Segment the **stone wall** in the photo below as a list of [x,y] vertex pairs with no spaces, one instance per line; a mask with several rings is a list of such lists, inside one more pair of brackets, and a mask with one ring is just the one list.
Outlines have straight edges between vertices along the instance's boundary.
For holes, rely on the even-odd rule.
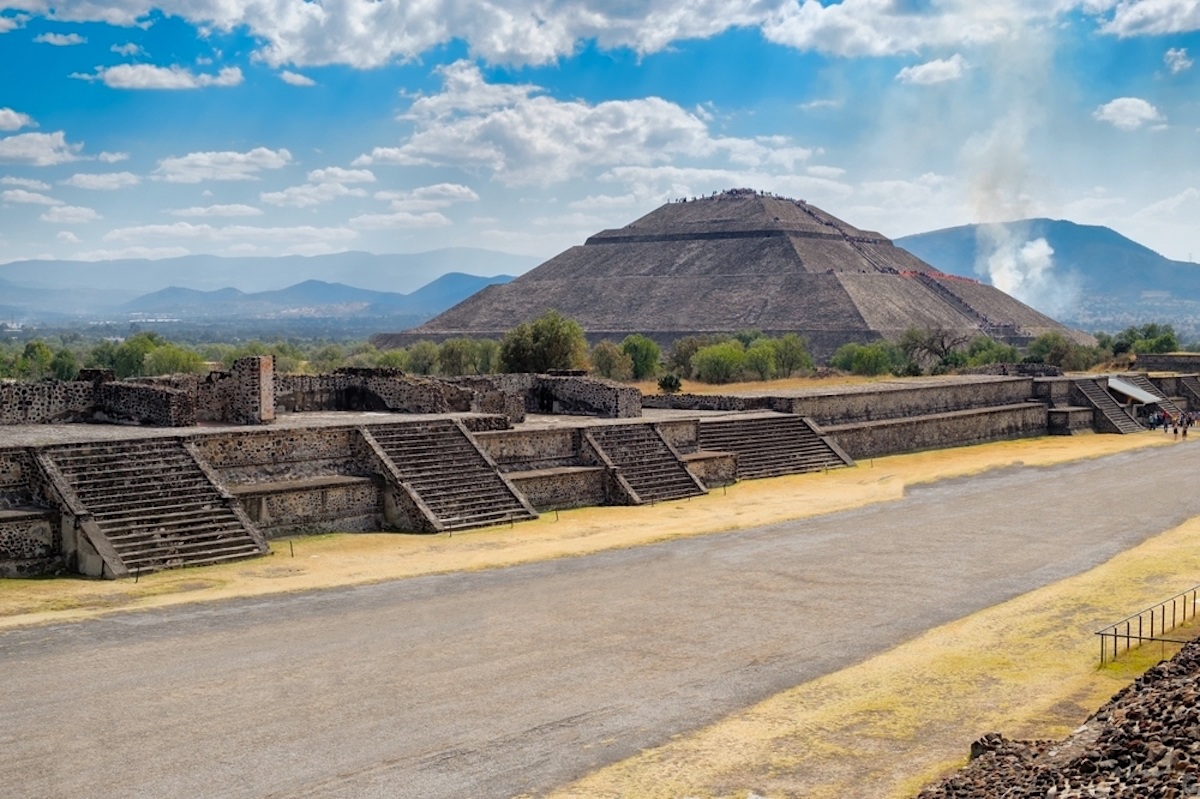
[[385,529],[383,508],[382,477],[326,477],[282,483],[242,486],[235,492],[249,517],[269,539],[287,535],[309,534],[333,531],[346,532],[376,531]]
[[1175,372],[1193,374],[1200,372],[1200,353],[1165,353],[1161,354],[1137,354],[1135,364],[1138,370],[1149,372]]
[[541,470],[559,467],[580,465],[580,430],[567,428],[548,428],[489,433],[478,433],[475,437],[481,448],[498,466],[502,472]]
[[708,489],[730,485],[738,481],[737,456],[733,453],[726,453],[701,452],[681,456],[688,470]]
[[285,412],[318,411],[383,411],[411,413],[471,412],[474,396],[471,391],[443,381],[406,375],[401,370],[381,369],[342,369],[332,374],[316,375],[278,375],[275,379],[275,396],[277,408]]
[[61,544],[58,532],[57,514],[52,512],[14,511],[0,511],[0,578],[25,577],[35,576],[54,572],[62,568]]
[[196,425],[195,404],[187,392],[169,388],[121,382],[100,383],[95,390],[95,419],[106,421],[128,422],[160,427],[183,427]]
[[198,454],[218,475],[225,484],[232,487],[289,480],[302,480],[329,475],[363,475],[368,472],[357,450],[359,437],[357,427],[300,428],[240,431],[233,433],[194,436],[191,440]]
[[532,412],[596,416],[607,418],[636,418],[641,416],[642,396],[638,389],[612,381],[577,376],[563,377],[544,375],[537,375],[527,401],[527,408]]
[[239,359],[234,362],[231,370],[232,386],[227,421],[236,424],[256,425],[269,423],[275,419],[275,397],[274,364],[273,356],[253,356]]
[[525,472],[512,475],[511,479],[515,487],[524,494],[534,508],[540,512],[550,510],[603,505],[607,502],[606,487],[607,481],[605,470],[600,467],[568,467],[552,470]]
[[87,419],[94,404],[92,383],[80,381],[63,382],[50,380],[35,382],[0,380],[0,425],[60,423],[83,421]]
[[856,460],[886,455],[1045,435],[1048,429],[1048,410],[1045,404],[1034,402],[933,415],[916,418],[894,419],[863,423],[824,426],[824,432],[833,437],[845,452]]

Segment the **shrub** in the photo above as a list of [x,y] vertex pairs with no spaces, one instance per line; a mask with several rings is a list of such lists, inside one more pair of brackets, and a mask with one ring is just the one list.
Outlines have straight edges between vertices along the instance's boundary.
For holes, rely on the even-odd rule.
[[695,379],[708,383],[721,384],[732,382],[740,378],[746,361],[746,354],[740,342],[734,340],[699,348],[690,360]]
[[645,379],[653,376],[658,370],[661,357],[661,351],[659,347],[654,341],[643,335],[633,334],[623,340],[620,348],[623,353],[631,359],[632,377],[637,380]]
[[594,373],[605,378],[615,380],[629,380],[634,374],[634,363],[631,357],[614,343],[608,340],[603,340],[592,349],[591,358]]
[[663,375],[658,379],[657,384],[660,391],[665,394],[671,394],[678,393],[682,388],[682,382],[678,375],[672,373],[668,373]]

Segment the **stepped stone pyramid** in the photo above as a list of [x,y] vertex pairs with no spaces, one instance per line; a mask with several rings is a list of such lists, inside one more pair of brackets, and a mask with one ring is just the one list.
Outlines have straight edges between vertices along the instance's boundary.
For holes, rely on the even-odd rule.
[[490,286],[410,332],[376,336],[377,346],[401,346],[421,338],[495,337],[551,308],[579,321],[592,341],[641,332],[665,344],[688,334],[730,332],[751,328],[775,335],[792,332],[805,336],[814,355],[825,358],[843,343],[898,338],[908,327],[941,328],[971,336],[982,332],[1009,343],[1022,344],[1043,333],[1057,331],[1084,344],[1092,337],[1069,329],[993,287],[940,272],[880,234],[856,228],[807,203],[738,188],[701,199],[669,203],[622,228],[600,232],[505,285]]

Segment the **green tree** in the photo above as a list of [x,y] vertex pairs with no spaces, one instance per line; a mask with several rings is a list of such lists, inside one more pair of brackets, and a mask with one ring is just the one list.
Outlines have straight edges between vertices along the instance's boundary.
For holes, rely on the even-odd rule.
[[85,361],[85,365],[90,368],[109,369],[115,369],[117,346],[114,342],[107,340],[101,342],[91,349]]
[[630,355],[610,340],[602,340],[592,349],[591,354],[592,369],[598,375],[607,379],[625,381],[633,377],[635,365]]
[[492,374],[499,370],[500,364],[500,342],[490,339],[477,339],[478,367],[479,374]]
[[702,347],[696,351],[690,360],[695,379],[712,384],[723,384],[733,382],[740,378],[745,365],[746,353],[740,341],[734,340]]
[[507,333],[501,343],[500,356],[504,371],[542,373],[556,369],[570,369],[587,368],[587,347],[583,329],[577,322],[553,310],[548,310],[531,323],[523,323]]
[[337,344],[325,344],[310,354],[307,360],[308,371],[319,374],[329,373],[344,365],[347,357],[345,349]]
[[166,343],[160,335],[151,331],[142,331],[126,338],[116,349],[113,366],[118,378],[122,378],[141,376],[145,374],[145,358],[153,350]]
[[745,368],[756,375],[763,381],[769,380],[776,373],[777,365],[774,345],[767,339],[760,338],[752,340],[745,352]]
[[204,361],[198,352],[173,344],[167,343],[152,350],[146,354],[143,364],[143,373],[147,375],[195,374],[205,373],[207,369]]
[[381,368],[391,368],[405,370],[408,368],[408,354],[406,350],[402,348],[382,350],[376,359],[375,366]]
[[652,339],[640,334],[633,334],[626,337],[621,343],[621,351],[631,359],[633,380],[641,380],[652,377],[656,374],[659,368],[661,356],[661,349]]
[[408,371],[414,374],[423,375],[432,375],[436,370],[439,357],[439,348],[437,344],[428,340],[420,340],[408,347]]
[[54,353],[48,344],[38,339],[34,339],[26,343],[22,353],[17,362],[16,369],[19,376],[28,380],[39,380],[51,376]]
[[975,337],[969,344],[966,351],[966,365],[974,367],[997,363],[1017,363],[1020,359],[1019,352],[1015,347],[1001,343],[987,336],[981,335]]
[[831,365],[841,370],[864,376],[874,376],[886,374],[894,370],[903,369],[904,357],[897,347],[886,341],[878,341],[865,345],[852,342],[844,345],[835,352],[830,361]]
[[683,337],[674,341],[667,357],[667,369],[684,378],[693,376],[691,360],[697,351],[703,347],[729,340],[729,336],[709,335],[696,335]]
[[788,377],[797,373],[808,373],[814,370],[814,362],[803,339],[796,334],[790,333],[781,337],[770,340],[775,352],[775,356],[778,374],[782,377]]
[[441,344],[438,353],[438,369],[441,374],[455,376],[477,374],[479,357],[477,342],[467,338],[453,338],[445,341]]
[[70,349],[62,348],[55,353],[50,364],[50,371],[55,379],[65,381],[74,380],[79,370],[79,363],[74,353]]
[[1050,364],[1066,371],[1083,371],[1102,361],[1107,354],[1097,348],[1089,348],[1069,340],[1061,332],[1050,332],[1037,337],[1027,347],[1025,361]]

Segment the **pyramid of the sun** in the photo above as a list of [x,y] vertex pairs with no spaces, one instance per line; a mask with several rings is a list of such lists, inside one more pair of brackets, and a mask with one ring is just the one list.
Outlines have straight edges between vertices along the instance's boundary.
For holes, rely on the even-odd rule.
[[664,344],[686,335],[756,329],[772,335],[794,332],[806,338],[814,355],[824,358],[843,343],[898,338],[907,328],[939,328],[969,336],[985,333],[1012,344],[1055,330],[1080,341],[1089,339],[988,285],[942,273],[877,233],[859,230],[804,202],[738,189],[700,199],[669,203],[620,229],[602,231],[507,284],[490,286],[417,328],[402,334],[375,337],[379,346],[397,346],[421,338],[496,337],[552,308],[580,322],[592,341],[640,332]]

